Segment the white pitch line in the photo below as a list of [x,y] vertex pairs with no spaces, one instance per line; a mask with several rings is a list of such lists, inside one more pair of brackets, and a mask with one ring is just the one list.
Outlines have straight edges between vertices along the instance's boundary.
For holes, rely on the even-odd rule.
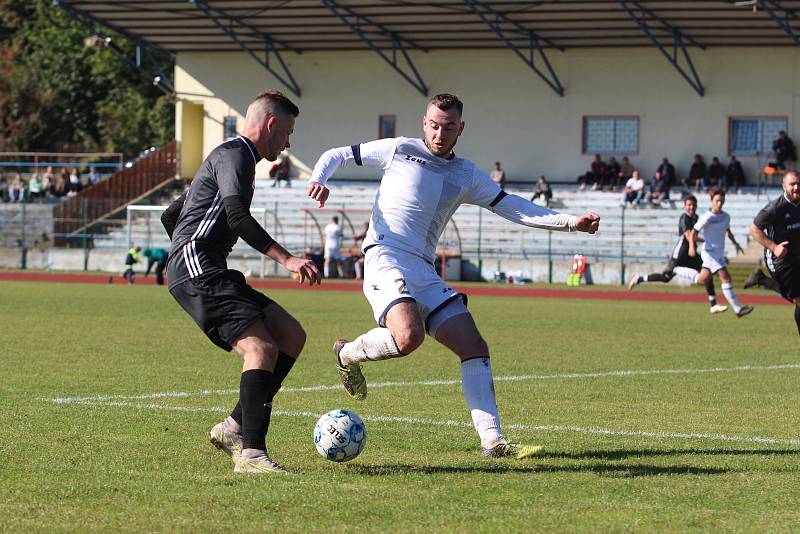
[[[555,432],[613,436],[642,437],[662,439],[679,439],[702,440],[779,445],[800,446],[800,439],[781,439],[753,436],[655,431],[628,431],[566,425],[540,425],[506,424],[504,428],[542,432]],[[96,406],[106,406],[153,410],[187,412],[194,413],[228,413],[228,409],[221,407],[198,408],[152,404],[145,404],[115,401],[78,401],[73,404]],[[379,415],[363,416],[364,421],[371,422],[402,423],[412,425],[421,425],[472,428],[472,423],[450,419],[445,420]],[[311,412],[291,412],[275,410],[272,415],[287,417],[318,418],[321,414]]]
[[[615,377],[623,378],[637,376],[660,375],[688,375],[693,374],[781,370],[794,369],[800,369],[800,364],[782,364],[766,366],[750,365],[725,368],[721,367],[700,369],[663,369],[641,370],[624,370],[584,373],[569,373],[546,375],[522,375],[500,376],[494,377],[495,382],[538,381],[565,379],[577,379]],[[98,402],[116,400],[140,400],[164,398],[180,398],[238,394],[238,389],[220,389],[192,392],[167,392],[128,396],[124,395],[73,397],[42,399],[56,404],[79,403],[86,401]],[[439,380],[408,382],[399,381],[370,383],[368,388],[408,387],[458,385],[462,382],[458,380]],[[342,385],[316,385],[314,386],[305,386],[285,387],[281,389],[281,393],[289,393],[340,390]]]

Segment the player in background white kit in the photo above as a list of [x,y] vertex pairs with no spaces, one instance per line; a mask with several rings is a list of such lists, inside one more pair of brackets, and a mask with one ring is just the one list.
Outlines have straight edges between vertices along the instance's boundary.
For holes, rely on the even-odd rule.
[[334,216],[331,221],[324,229],[325,238],[324,253],[324,277],[329,279],[331,266],[332,265],[338,277],[342,275],[339,269],[339,263],[341,259],[341,250],[343,235],[342,227],[339,224],[339,220],[338,216]]
[[488,348],[466,307],[466,296],[456,292],[440,279],[434,268],[437,242],[450,218],[461,204],[478,205],[516,223],[548,230],[597,232],[600,216],[589,212],[579,217],[557,213],[514,195],[507,194],[471,161],[457,157],[452,151],[464,127],[461,101],[453,95],[441,94],[431,98],[422,121],[424,139],[394,138],[332,149],[322,155],[314,168],[307,194],[323,206],[329,195],[326,183],[338,168],[352,164],[379,167],[382,172],[382,181],[374,203],[368,233],[361,246],[365,256],[364,292],[373,310],[374,317],[380,328],[372,329],[351,342],[339,339],[334,346],[340,378],[350,395],[363,400],[367,393],[366,382],[361,371],[361,363],[409,355],[423,343],[426,331],[460,357],[463,393],[481,441],[481,454],[486,457],[509,456],[523,458],[539,453],[542,448],[510,444],[502,434],[496,402]]
[[712,204],[709,211],[700,216],[694,227],[687,236],[689,243],[689,255],[695,257],[697,252],[696,245],[698,232],[703,232],[704,241],[700,253],[702,260],[702,267],[694,282],[700,284],[705,284],[709,277],[717,273],[720,279],[723,293],[738,317],[742,317],[754,311],[751,306],[741,306],[732,285],[730,276],[727,270],[724,255],[725,239],[726,235],[734,245],[738,253],[743,251],[730,230],[730,215],[722,210],[725,200],[725,192],[719,188],[714,188],[710,194]]

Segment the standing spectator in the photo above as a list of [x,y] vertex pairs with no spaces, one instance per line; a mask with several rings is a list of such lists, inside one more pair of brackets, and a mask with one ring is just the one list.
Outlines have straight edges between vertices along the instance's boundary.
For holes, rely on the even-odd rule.
[[665,179],[667,186],[668,191],[675,185],[676,181],[676,177],[675,168],[673,164],[669,161],[667,157],[664,157],[660,166],[658,167],[657,172],[661,174]]
[[339,263],[341,259],[341,250],[343,235],[342,227],[339,224],[339,220],[338,216],[334,216],[331,221],[324,229],[325,240],[324,249],[324,274],[325,278],[331,278],[331,265],[338,278],[340,276]]
[[745,183],[745,177],[741,163],[737,160],[736,156],[732,155],[725,174],[727,184],[735,188],[736,192],[738,193],[740,189]]
[[10,201],[9,185],[4,173],[0,170],[0,202],[6,203]]
[[38,173],[34,173],[32,176],[28,185],[29,193],[29,197],[32,202],[38,200],[44,196],[44,194],[41,180]]
[[290,159],[287,153],[282,152],[270,171],[270,176],[274,178],[274,181],[271,187],[276,187],[280,181],[286,181],[286,188],[291,187],[291,181],[290,176],[291,164]]
[[693,183],[696,190],[700,190],[705,184],[707,171],[705,162],[703,161],[703,157],[699,154],[695,154],[693,163],[691,166],[688,177],[683,183],[687,190],[691,190]]
[[490,176],[493,181],[500,186],[501,189],[504,189],[506,179],[505,172],[501,167],[501,162],[497,161],[493,170],[491,171]]
[[43,196],[54,196],[55,184],[56,180],[54,175],[52,166],[48,166],[45,172],[42,177],[42,184]]
[[605,188],[606,185],[608,185],[609,190],[613,190],[617,178],[621,170],[621,167],[614,156],[611,156],[607,165],[606,166],[603,182],[601,185],[601,190]]
[[96,171],[94,166],[89,166],[89,172],[87,176],[87,185],[92,186],[100,181],[100,175]]
[[68,196],[74,196],[78,194],[82,189],[82,181],[79,173],[77,168],[72,168],[69,177]]
[[162,248],[148,248],[143,251],[142,255],[148,259],[147,266],[144,277],[147,277],[154,265],[155,267],[156,285],[164,285],[164,277],[163,275],[168,255],[168,251]]
[[11,201],[15,203],[20,202],[21,203],[25,201],[26,193],[26,187],[27,185],[21,174],[17,172],[11,185]]
[[628,203],[635,206],[639,204],[644,194],[644,181],[639,176],[639,171],[634,170],[630,179],[626,182],[625,189],[622,196],[621,207],[626,207]]
[[134,264],[140,261],[139,254],[142,250],[142,246],[135,246],[130,249],[126,255],[125,260],[125,269],[122,277],[128,281],[129,285],[133,285],[135,281],[135,272],[133,268]]
[[620,187],[627,182],[627,181],[632,175],[635,170],[633,166],[630,162],[628,156],[623,156],[622,163],[620,171],[614,184],[613,191],[619,191]]
[[725,168],[721,163],[718,157],[713,157],[712,161],[707,170],[707,187],[718,187],[724,191],[727,189],[725,181]]
[[779,133],[778,138],[773,142],[772,149],[774,151],[777,162],[777,168],[785,170],[787,161],[791,162],[792,168],[797,159],[797,155],[796,148],[791,138],[787,136],[785,131],[781,130]]
[[553,196],[552,190],[545,176],[540,176],[537,183],[537,188],[532,197],[531,202],[548,207]]

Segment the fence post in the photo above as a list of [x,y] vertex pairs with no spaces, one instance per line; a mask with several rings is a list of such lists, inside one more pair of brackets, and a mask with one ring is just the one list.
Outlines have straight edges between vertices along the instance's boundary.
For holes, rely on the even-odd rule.
[[26,227],[27,223],[26,218],[26,203],[23,195],[23,198],[21,204],[21,236],[20,240],[21,254],[21,269],[27,269],[27,259],[26,236]]
[[83,270],[88,271],[89,250],[88,245],[88,198],[82,198],[82,216],[83,238],[84,263]]
[[128,250],[133,246],[132,235],[132,218],[131,211],[128,206],[126,209],[126,220],[128,239]]
[[[273,234],[275,239],[279,238],[278,237],[278,208],[279,204],[276,200],[274,204]],[[273,260],[273,273],[276,277],[278,274],[278,263]]]
[[621,219],[620,242],[620,284],[623,285],[625,284],[625,273],[624,250],[625,221],[625,216],[626,208],[623,206],[621,209]]
[[552,249],[552,231],[548,231],[548,283],[551,284],[553,283],[553,272]]
[[[266,257],[264,254],[260,254],[260,278],[265,278],[266,264]],[[262,213],[262,224],[266,231],[267,225],[267,211],[265,208]]]
[[478,280],[482,280],[482,255],[481,251],[482,239],[482,217],[483,209],[480,207],[478,207],[478,241],[477,245],[478,267]]

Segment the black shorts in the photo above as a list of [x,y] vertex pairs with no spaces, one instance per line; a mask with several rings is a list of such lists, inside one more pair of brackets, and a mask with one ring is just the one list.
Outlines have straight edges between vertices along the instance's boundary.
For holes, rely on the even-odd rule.
[[786,299],[793,302],[795,298],[800,297],[800,264],[796,263],[782,266],[782,268],[771,273],[773,279],[777,281],[780,287],[780,294]]
[[214,344],[227,351],[231,351],[233,342],[255,321],[264,319],[264,309],[274,302],[247,284],[243,274],[234,270],[227,270],[203,280],[191,279],[187,280],[169,289],[172,296],[192,318]]

